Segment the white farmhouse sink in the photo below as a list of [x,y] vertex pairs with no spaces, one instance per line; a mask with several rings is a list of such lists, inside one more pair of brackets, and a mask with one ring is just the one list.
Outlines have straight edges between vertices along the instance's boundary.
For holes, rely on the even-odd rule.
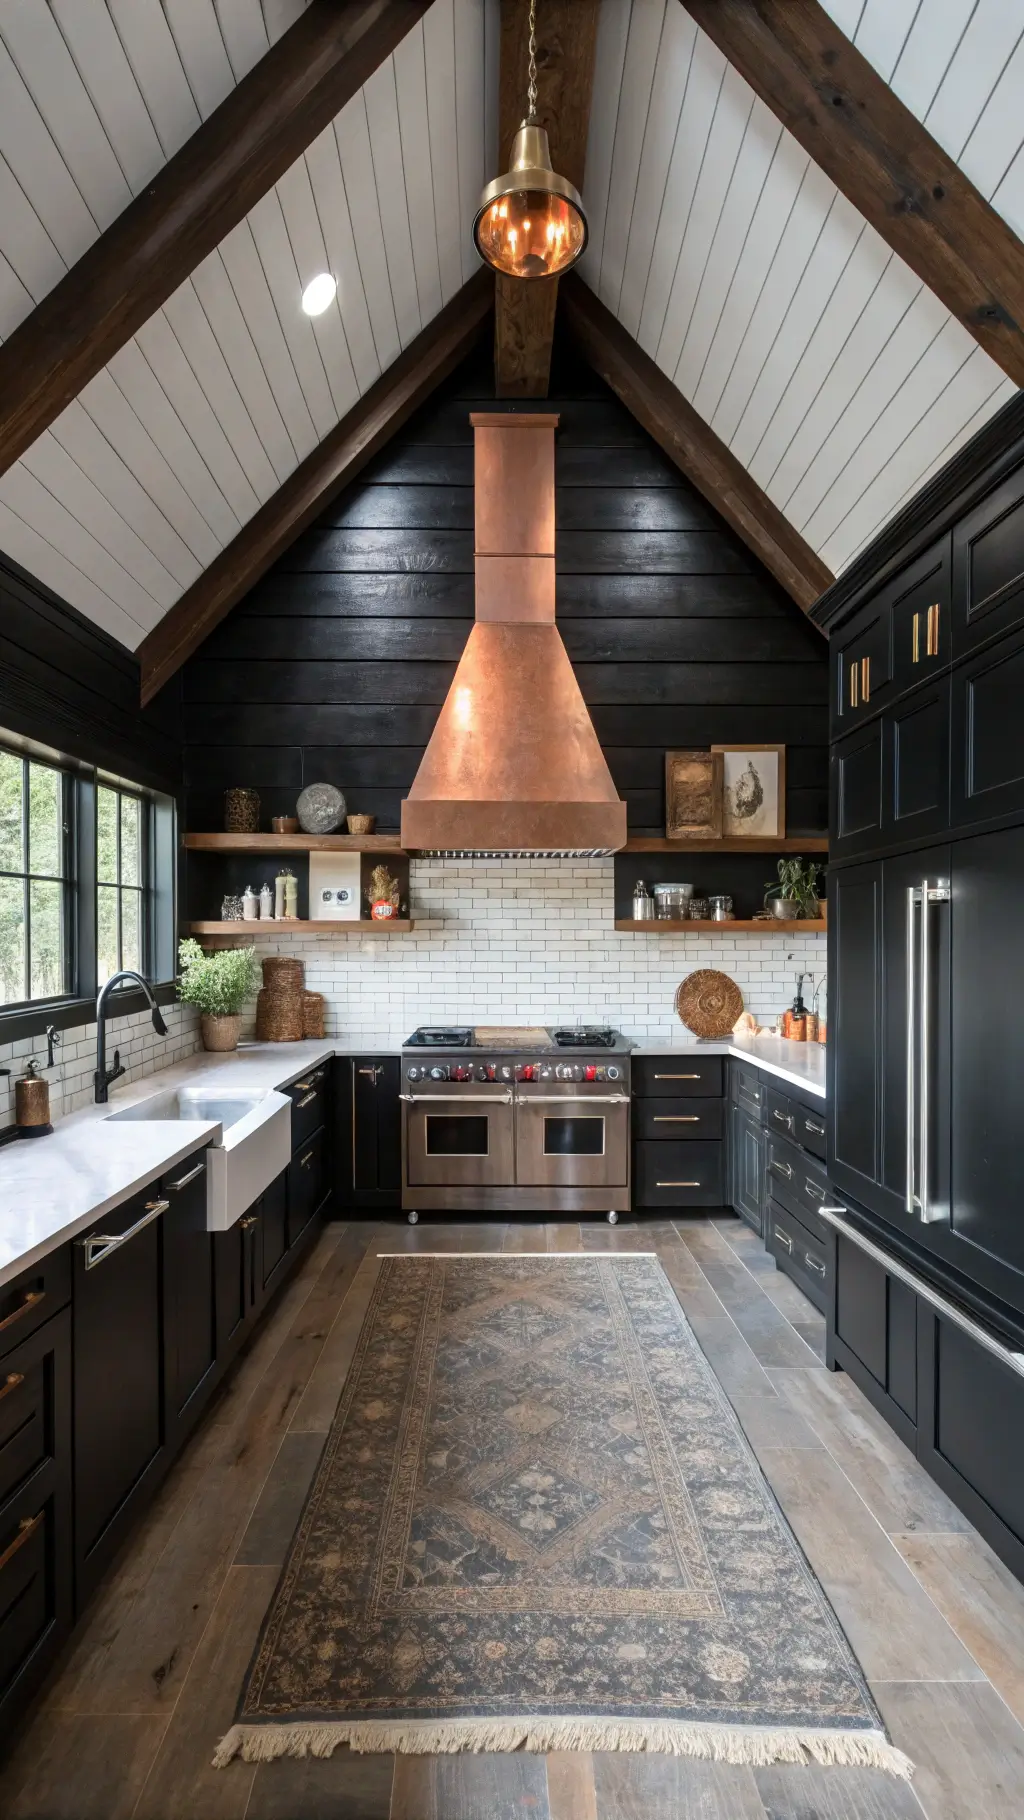
[[291,1152],[291,1101],[276,1090],[255,1094],[250,1091],[185,1086],[163,1091],[106,1116],[109,1122],[215,1121],[220,1129],[211,1137],[207,1157],[207,1228],[214,1231],[228,1230],[289,1164]]

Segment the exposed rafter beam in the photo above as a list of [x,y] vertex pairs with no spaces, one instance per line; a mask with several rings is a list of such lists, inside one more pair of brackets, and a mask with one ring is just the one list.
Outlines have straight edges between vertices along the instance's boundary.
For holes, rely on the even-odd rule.
[[[537,49],[538,121],[547,130],[554,168],[582,190],[593,80],[599,7],[594,0],[544,0],[540,13]],[[495,364],[497,396],[547,396],[558,287],[558,280],[516,280],[496,277]],[[512,140],[526,110],[529,0],[501,0],[499,95],[499,170],[507,169]]]
[[770,571],[800,607],[807,611],[835,578],[711,428],[575,273],[562,281],[562,308],[568,325],[589,362],[676,465]]
[[471,348],[492,308],[490,274],[481,270],[471,279],[259,511],[143,641],[138,650],[143,706],[152,698],[288,546],[389,439]]
[[312,0],[312,4],[22,323],[0,350],[0,473],[5,472],[286,171],[369,78],[427,9],[430,0]]
[[1024,245],[815,0],[684,0],[689,13],[833,182],[1017,385],[1024,385]]

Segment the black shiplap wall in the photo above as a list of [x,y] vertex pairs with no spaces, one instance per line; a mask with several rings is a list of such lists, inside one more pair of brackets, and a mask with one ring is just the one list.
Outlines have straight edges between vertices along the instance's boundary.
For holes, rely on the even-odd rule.
[[[302,784],[324,779],[343,787],[351,809],[376,813],[379,829],[393,829],[462,651],[473,614],[473,454],[469,410],[495,407],[483,356],[470,359],[245,599],[186,666],[183,684],[188,827],[219,829],[224,787],[245,782],[261,792],[263,816],[291,812]],[[665,750],[726,740],[786,742],[789,832],[824,832],[827,827],[827,666],[824,640],[593,373],[562,351],[548,408],[562,413],[556,439],[557,619],[634,831],[663,831]]]
[[175,793],[181,779],[180,690],[171,684],[148,710],[140,710],[140,672],[134,656],[6,557],[0,556],[0,728],[40,743],[87,765],[96,765],[137,783]]

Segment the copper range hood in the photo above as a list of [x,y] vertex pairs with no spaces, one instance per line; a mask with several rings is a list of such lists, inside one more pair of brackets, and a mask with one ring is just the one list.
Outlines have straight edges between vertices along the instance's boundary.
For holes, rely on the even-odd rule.
[[458,856],[569,855],[607,854],[622,846],[626,837],[626,807],[618,797],[555,621],[554,434],[557,414],[474,413],[475,469],[475,623],[401,815],[401,842],[407,849]]

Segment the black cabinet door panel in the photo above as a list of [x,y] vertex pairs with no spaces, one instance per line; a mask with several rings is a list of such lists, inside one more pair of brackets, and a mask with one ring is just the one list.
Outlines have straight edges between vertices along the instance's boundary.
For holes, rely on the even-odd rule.
[[944,833],[949,822],[949,678],[942,678],[936,685],[918,691],[895,707],[884,718],[886,789],[883,815],[886,844]]
[[285,1090],[292,1103],[291,1120],[291,1143],[293,1152],[306,1142],[309,1137],[325,1123],[329,1098],[329,1063],[325,1062],[304,1075],[300,1081],[293,1084]]
[[877,718],[834,744],[830,756],[831,828],[831,853],[836,860],[875,850],[881,842],[884,819],[884,741],[882,721]]
[[264,1287],[270,1286],[288,1248],[287,1169],[268,1186],[261,1198],[260,1211],[261,1242],[259,1252]]
[[654,1140],[717,1140],[724,1136],[723,1113],[725,1101],[707,1098],[669,1098],[661,1099],[640,1099],[634,1103],[634,1129],[636,1137]]
[[1019,469],[960,520],[953,532],[953,569],[954,603],[953,653],[956,658],[1001,632],[1008,631],[1024,617],[1024,476]]
[[947,533],[886,585],[885,593],[890,613],[894,679],[898,690],[908,689],[950,663],[951,647],[951,536]]
[[779,1266],[803,1291],[819,1309],[824,1310],[827,1296],[827,1271],[825,1246],[822,1241],[769,1195],[766,1202],[767,1216],[767,1247]]
[[[919,1455],[1019,1574],[1024,1563],[1024,1449],[1008,1443],[1008,1437],[1019,1434],[1024,1420],[1024,1379],[956,1325],[933,1310],[926,1310],[922,1362],[922,1420]],[[992,1516],[998,1526],[993,1534]]]
[[728,1060],[730,1097],[733,1101],[742,1106],[756,1119],[760,1119],[763,1100],[763,1090],[762,1079],[756,1067],[742,1062],[734,1057]]
[[245,1331],[251,1300],[248,1270],[249,1250],[246,1228],[237,1220],[231,1228],[214,1233],[215,1308],[216,1312],[216,1342],[218,1361],[223,1364],[240,1343]]
[[325,1190],[324,1167],[324,1132],[317,1133],[295,1152],[288,1168],[288,1234],[289,1246],[294,1245],[322,1201]]
[[722,1144],[698,1142],[655,1142],[639,1141],[634,1148],[634,1199],[637,1207],[692,1206],[718,1206],[722,1204]]
[[743,1104],[733,1103],[730,1107],[729,1140],[729,1175],[731,1203],[735,1212],[760,1235],[763,1231],[765,1153],[765,1134],[758,1117],[751,1116]]
[[65,1244],[0,1287],[0,1360],[10,1350],[19,1345],[39,1326],[70,1301],[72,1271],[71,1246]]
[[666,1054],[634,1057],[632,1065],[632,1086],[635,1097],[708,1096],[720,1097],[723,1091],[723,1058],[716,1056],[697,1057],[687,1054],[677,1055]]
[[951,817],[953,826],[967,826],[1022,812],[1024,803],[1024,633],[1001,641],[956,670],[952,679],[952,728]]
[[41,1681],[71,1625],[73,1605],[71,1427],[71,1316],[65,1309],[8,1354],[4,1363],[0,1459],[0,1733],[8,1735],[8,1726]]
[[166,1340],[166,1368],[170,1419],[179,1417],[214,1366],[216,1354],[213,1237],[207,1226],[206,1159],[202,1156],[189,1158],[162,1179],[161,1192],[169,1204],[163,1222]]
[[346,1184],[347,1198],[355,1205],[377,1206],[398,1205],[401,1189],[400,1060],[395,1057],[360,1056],[344,1064],[350,1072],[349,1096],[351,1129],[343,1149],[351,1164],[351,1181]]
[[860,1199],[868,1198],[880,1176],[880,1050],[879,1039],[882,962],[882,870],[878,863],[831,872],[829,879],[828,962],[830,993],[829,1041],[827,1046],[828,1090],[828,1162],[830,1175],[840,1190]]
[[887,1273],[882,1265],[840,1234],[837,1245],[836,1302],[835,1332],[837,1336],[850,1348],[884,1389],[887,1376]]
[[833,675],[832,702],[832,734],[841,732],[874,713],[885,702],[892,689],[891,631],[889,600],[878,595],[857,613],[830,641]]

